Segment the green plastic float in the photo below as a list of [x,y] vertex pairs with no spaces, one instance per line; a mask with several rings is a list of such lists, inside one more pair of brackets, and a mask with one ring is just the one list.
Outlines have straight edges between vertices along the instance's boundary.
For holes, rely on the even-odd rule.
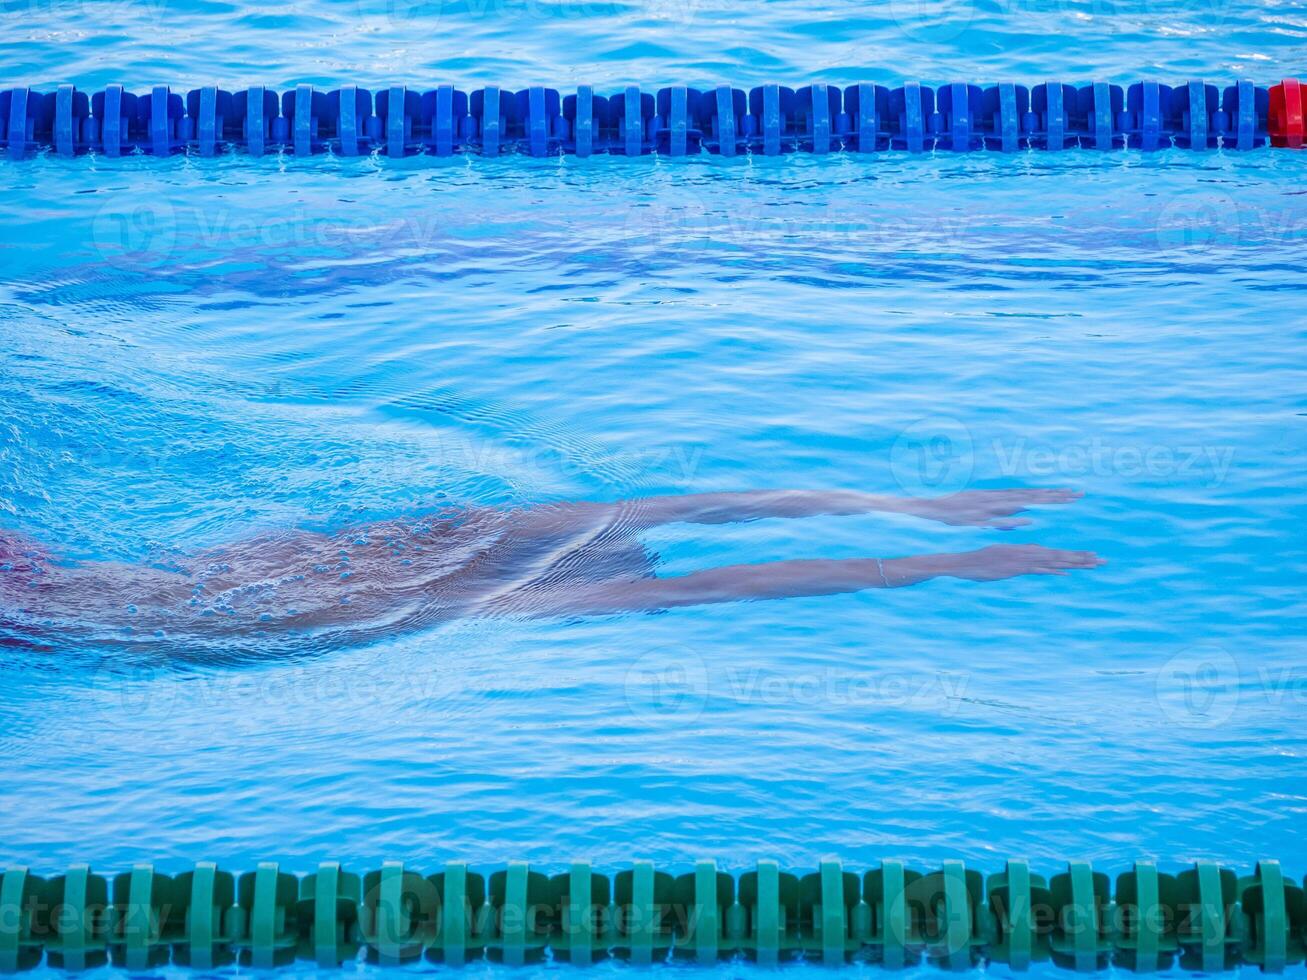
[[1045,878],[1015,859],[989,877],[957,860],[923,871],[892,860],[859,874],[830,859],[813,871],[788,871],[767,860],[737,877],[703,859],[676,876],[641,860],[609,877],[581,860],[552,875],[517,861],[483,874],[458,861],[428,875],[394,861],[360,875],[328,861],[302,878],[269,861],[238,875],[204,862],[174,878],[143,863],[108,878],[81,864],[48,879],[14,867],[0,876],[0,971],[14,972],[48,964],[75,971],[111,963],[139,973],[170,963],[206,970],[236,962],[262,970],[306,961],[326,970],[360,957],[384,965],[425,960],[455,964],[484,959],[515,966],[550,958],[584,964],[612,956],[645,965],[682,959],[707,964],[735,957],[766,964],[798,960],[834,965],[867,961],[895,969],[924,961],[955,971],[990,961],[1020,971],[1046,961],[1083,974],[1113,967],[1149,974],[1177,964],[1186,971],[1219,972],[1246,963],[1276,974],[1307,959],[1307,894],[1272,861],[1261,861],[1246,877],[1207,861],[1169,874],[1145,860],[1112,879],[1080,860]]

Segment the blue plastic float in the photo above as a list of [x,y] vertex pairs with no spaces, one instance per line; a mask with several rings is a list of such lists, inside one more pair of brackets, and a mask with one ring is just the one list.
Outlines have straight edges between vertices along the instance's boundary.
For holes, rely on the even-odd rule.
[[518,153],[534,156],[611,154],[672,156],[853,152],[1001,151],[1128,148],[1145,151],[1167,148],[1252,150],[1267,145],[1300,148],[1305,140],[1300,82],[1290,79],[1268,88],[1244,80],[1222,88],[1197,79],[1175,87],[1150,80],[1123,86],[1105,82],[977,85],[960,81],[933,87],[910,81],[894,88],[868,83],[843,87],[818,82],[797,89],[771,84],[744,90],[724,85],[710,90],[678,86],[647,92],[635,85],[605,94],[580,85],[573,94],[541,86],[516,91],[487,86],[467,92],[448,84],[420,90],[397,85],[374,92],[351,84],[324,92],[304,83],[282,92],[258,86],[232,92],[212,85],[179,93],[164,85],[139,94],[116,84],[88,93],[66,84],[46,93],[21,86],[0,91],[0,149],[13,160],[48,150],[61,157],[85,153],[213,156],[221,152],[403,156]]

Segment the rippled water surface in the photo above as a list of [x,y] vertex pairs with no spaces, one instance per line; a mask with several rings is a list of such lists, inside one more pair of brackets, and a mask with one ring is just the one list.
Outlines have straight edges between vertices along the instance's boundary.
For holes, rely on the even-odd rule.
[[[660,576],[779,558],[901,556],[1017,541],[1097,551],[1110,562],[1096,571],[979,584],[945,579],[899,590],[578,618],[464,619],[359,645],[263,657],[172,657],[149,643],[2,647],[0,859],[50,871],[77,859],[113,869],[148,856],[172,872],[201,857],[243,868],[272,856],[301,871],[329,856],[362,869],[384,859],[561,862],[582,854],[608,867],[644,855],[679,869],[701,854],[740,870],[762,855],[803,867],[832,852],[855,864],[962,857],[990,871],[1021,854],[1048,870],[1074,855],[1116,871],[1138,856],[1220,859],[1244,867],[1268,853],[1307,871],[1303,492],[1307,157],[1280,151],[1194,154],[1158,153],[700,160],[44,159],[0,167],[0,523],[69,560],[161,565],[250,536],[420,515],[436,509],[783,487],[853,489],[908,496],[1010,486],[1075,486],[1087,496],[1009,533],[876,515],[653,529],[642,537]],[[400,81],[668,83],[1087,76],[1274,80],[1303,66],[1307,9],[1302,3],[757,3],[467,3],[304,0],[267,9],[163,0],[141,3],[5,3],[4,75],[36,84]]]

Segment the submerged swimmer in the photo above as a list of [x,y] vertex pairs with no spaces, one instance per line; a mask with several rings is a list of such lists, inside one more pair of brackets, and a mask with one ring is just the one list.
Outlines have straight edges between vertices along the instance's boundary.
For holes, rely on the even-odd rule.
[[259,537],[203,552],[169,567],[103,562],[60,562],[29,541],[0,531],[0,641],[39,645],[56,639],[200,649],[220,643],[223,649],[294,650],[308,642],[353,642],[461,617],[508,615],[538,616],[603,614],[745,600],[822,595],[904,587],[942,576],[986,582],[1029,574],[1062,574],[1103,564],[1093,552],[1049,549],[1038,545],[998,545],[973,551],[890,558],[792,560],[728,566],[662,579],[636,535],[644,529],[671,523],[718,524],[764,519],[884,512],[916,516],[949,524],[1009,529],[1030,523],[1017,515],[1031,506],[1065,504],[1080,497],[1070,490],[968,491],[934,499],[899,498],[851,491],[767,491],[655,497],[608,503],[564,503],[509,510],[474,508],[453,510],[410,522],[377,523],[329,534],[297,531]]

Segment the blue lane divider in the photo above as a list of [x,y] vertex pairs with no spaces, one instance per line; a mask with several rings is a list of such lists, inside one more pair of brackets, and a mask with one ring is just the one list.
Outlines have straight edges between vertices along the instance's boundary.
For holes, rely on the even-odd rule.
[[699,90],[681,86],[661,90],[655,98],[655,115],[653,119],[654,141],[658,151],[673,157],[682,157],[692,153],[699,153],[702,145],[702,132],[698,124],[703,96]]
[[747,152],[750,141],[757,133],[757,120],[749,111],[748,95],[742,90],[723,85],[716,88],[710,97],[701,98],[699,104],[699,127],[702,134],[702,146],[711,153],[731,157]]
[[570,137],[563,144],[566,150],[581,157],[589,157],[596,149],[596,123],[597,115],[606,113],[606,100],[595,96],[592,86],[579,86],[576,95],[566,97],[563,101],[564,122]]
[[611,114],[611,130],[609,151],[630,156],[639,156],[654,150],[649,134],[654,115],[655,97],[641,92],[639,85],[629,85],[622,92],[610,98],[608,104]]
[[468,94],[449,85],[441,85],[437,89],[424,93],[421,97],[422,134],[426,137],[425,145],[435,156],[448,156],[468,146],[474,133],[474,122],[470,114],[470,102]]
[[174,95],[167,86],[155,86],[149,97],[139,101],[142,129],[148,134],[147,141],[141,148],[155,156],[166,156],[183,148],[190,140],[190,127],[181,95]]
[[804,148],[820,155],[832,150],[832,131],[844,128],[841,119],[841,92],[837,89],[821,83],[799,90],[797,94]]
[[777,85],[771,84],[750,90],[749,97],[750,112],[758,121],[759,137],[751,145],[767,156],[778,155],[781,151],[781,102],[783,90]]
[[885,147],[882,141],[882,122],[885,117],[888,101],[888,89],[870,83],[865,83],[846,88],[843,93],[846,118],[850,120],[849,131],[845,136],[846,148],[861,153],[870,153]]
[[984,93],[980,87],[963,83],[955,83],[938,89],[937,104],[941,120],[942,132],[940,142],[941,147],[957,151],[967,151],[980,148],[983,144],[983,135],[979,127],[984,105]]
[[[73,85],[59,86],[53,101],[44,100],[44,109],[52,111],[52,116],[44,110],[41,115],[43,126],[37,133],[44,136],[44,124],[49,126],[50,140],[57,154],[61,156],[72,156],[85,145],[81,140],[82,133],[90,114],[90,101],[88,95],[77,91]],[[11,142],[11,151],[17,146]]]
[[420,117],[421,99],[419,93],[411,93],[403,86],[395,86],[385,91],[378,92],[376,96],[376,113],[384,139],[382,150],[389,157],[402,157],[418,150],[414,134],[414,121]]
[[1162,106],[1164,101],[1169,102],[1171,89],[1155,81],[1148,81],[1130,86],[1127,95],[1125,129],[1128,136],[1134,138],[1144,151],[1158,150],[1162,140]]
[[984,86],[958,81],[934,87],[911,81],[892,88],[870,82],[841,87],[819,82],[796,89],[769,83],[746,91],[724,85],[709,90],[677,85],[650,93],[633,84],[605,97],[584,84],[571,93],[537,85],[517,92],[490,85],[467,92],[446,83],[423,91],[396,84],[375,93],[351,84],[323,92],[306,83],[280,93],[258,85],[235,92],[208,85],[181,94],[162,84],[139,94],[116,84],[88,94],[69,84],[45,93],[19,86],[0,90],[0,155],[16,160],[48,149],[58,156],[192,153],[206,158],[227,152],[388,156],[521,153],[533,156],[612,154],[635,156],[657,153],[672,156],[853,152],[1000,151],[1130,148],[1147,152],[1166,148],[1251,150],[1268,145],[1302,145],[1300,85],[1291,79],[1269,89],[1244,79],[1224,88],[1195,78],[1175,87],[1150,79],[1123,86],[1099,80],[1074,85],[1054,80],[1028,87],[1010,81]]
[[[20,160],[26,152],[30,139],[29,135],[34,129],[34,121],[29,121],[33,104],[31,94],[27,88],[16,88],[6,94],[4,109],[6,116],[3,129],[11,158]],[[35,104],[41,103],[39,94]]]
[[890,93],[891,114],[897,116],[899,140],[891,139],[890,147],[903,148],[915,153],[923,152],[927,147],[928,124],[934,117],[935,91],[916,82],[910,82]]

